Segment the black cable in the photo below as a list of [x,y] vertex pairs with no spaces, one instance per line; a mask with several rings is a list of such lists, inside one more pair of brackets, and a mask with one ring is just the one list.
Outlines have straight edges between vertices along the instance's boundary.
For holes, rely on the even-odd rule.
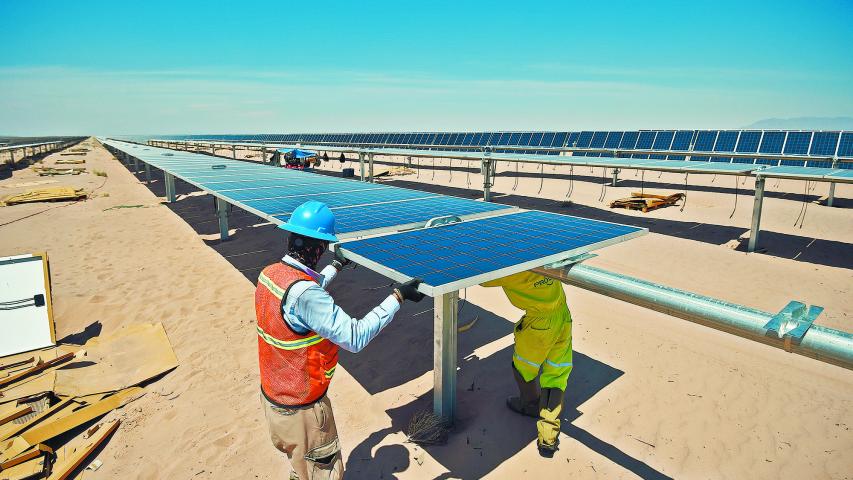
[[602,187],[598,201],[602,203],[606,195],[607,182],[606,171],[606,167],[602,167]]
[[738,193],[739,193],[737,177],[735,177],[735,200],[733,209],[729,217],[729,219],[731,219],[736,211],[738,198]]
[[516,191],[518,185],[519,175],[519,162],[517,162],[515,163],[516,167],[516,174],[512,191]]
[[573,165],[570,166],[569,183],[569,188],[566,195],[566,199],[570,198],[571,195],[573,190]]
[[641,173],[641,187],[640,192],[641,196],[643,195],[644,191],[644,174],[645,170],[642,170]]
[[682,201],[682,205],[680,211],[681,212],[683,212],[685,208],[687,202],[687,198],[686,191],[687,190],[689,173],[685,173],[685,185],[683,197]]
[[432,176],[431,180],[434,180],[435,178],[436,166],[435,162],[435,158],[433,156],[432,161]]
[[30,300],[30,303],[14,305],[6,306],[4,305],[0,305],[0,311],[7,311],[36,306],[35,303]]
[[541,166],[541,170],[540,174],[541,174],[540,182],[540,186],[538,191],[537,194],[541,194],[542,190],[544,186],[544,163],[542,163]]

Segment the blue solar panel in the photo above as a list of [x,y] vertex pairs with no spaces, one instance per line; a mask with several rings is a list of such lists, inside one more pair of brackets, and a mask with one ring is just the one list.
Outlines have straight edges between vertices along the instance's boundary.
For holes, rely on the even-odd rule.
[[[692,130],[681,130],[675,132],[671,148],[673,150],[689,150],[694,133]],[[668,160],[684,160],[686,156],[680,155],[669,155]]]
[[[656,150],[666,150],[670,149],[673,139],[674,135],[674,131],[658,131],[654,141],[652,148]],[[650,155],[649,158],[652,159],[664,159],[667,157],[664,155]]]
[[841,135],[838,151],[838,157],[853,157],[853,132],[846,132]]
[[217,190],[235,201],[244,202],[252,200],[294,196],[297,195],[312,195],[381,190],[383,186],[369,183],[353,181],[320,185],[314,184],[302,185],[298,184],[285,187],[263,188],[254,188],[224,192]]
[[779,166],[762,169],[758,173],[763,176],[784,177],[791,176],[795,177],[812,178],[822,178],[826,175],[836,172],[836,170],[831,168],[817,168],[797,166]]
[[[635,149],[651,149],[653,144],[654,139],[657,133],[653,131],[641,131],[639,135]],[[640,159],[645,159],[649,158],[648,154],[632,154],[630,157]]]
[[592,139],[594,132],[588,131],[580,132],[576,141],[576,148],[588,148]]
[[342,248],[367,260],[381,264],[405,276],[422,278],[425,284],[435,287],[443,286],[449,291],[538,266],[568,256],[583,253],[642,234],[645,229],[536,211],[527,211],[519,213],[469,221],[455,224],[342,243]]
[[812,132],[788,132],[787,139],[785,143],[784,152],[786,154],[799,154],[804,155],[808,152],[809,146],[811,140]]
[[604,144],[605,148],[618,148],[622,138],[623,132],[610,132],[607,137]]
[[312,194],[262,200],[254,200],[241,202],[247,206],[269,215],[283,214],[292,212],[294,208],[309,200],[314,199],[320,200],[331,208],[401,201],[410,199],[431,197],[436,195],[418,191],[387,187],[387,189],[371,190],[359,192],[332,194]]
[[835,155],[837,145],[839,137],[839,132],[815,132],[812,141],[811,147],[809,153],[811,155],[826,155],[830,156]]
[[[339,208],[334,210],[336,225],[336,229],[339,234],[365,231],[401,225],[424,223],[433,218],[448,215],[464,216],[495,212],[512,208],[506,205],[451,197],[440,196],[394,203],[392,208],[377,208],[373,206],[362,206]],[[289,220],[289,215],[279,215],[274,218],[284,221]]]

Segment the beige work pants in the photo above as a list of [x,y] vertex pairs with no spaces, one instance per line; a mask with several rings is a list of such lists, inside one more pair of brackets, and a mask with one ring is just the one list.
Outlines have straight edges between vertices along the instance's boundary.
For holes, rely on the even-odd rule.
[[320,400],[306,407],[284,408],[273,405],[261,395],[273,445],[280,451],[286,454],[292,465],[291,480],[338,480],[343,478],[343,468],[338,437],[330,400],[324,395]]

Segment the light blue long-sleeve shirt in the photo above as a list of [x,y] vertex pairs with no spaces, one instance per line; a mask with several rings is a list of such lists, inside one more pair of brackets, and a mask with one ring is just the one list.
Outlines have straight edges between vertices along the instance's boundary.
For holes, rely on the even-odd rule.
[[286,264],[303,272],[315,279],[317,283],[309,281],[299,281],[292,285],[282,304],[283,317],[290,327],[298,333],[314,332],[348,351],[355,353],[361,351],[393,318],[401,305],[392,294],[361,319],[354,319],[339,307],[325,289],[337,274],[337,269],[330,265],[318,273],[288,255],[281,260]]

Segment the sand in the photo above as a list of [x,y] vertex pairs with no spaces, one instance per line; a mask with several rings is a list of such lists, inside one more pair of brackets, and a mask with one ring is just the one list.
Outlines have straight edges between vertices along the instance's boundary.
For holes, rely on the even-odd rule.
[[[431,408],[432,326],[429,301],[406,306],[388,328],[360,355],[344,354],[330,391],[350,478],[775,478],[851,478],[852,467],[853,372],[567,286],[574,322],[575,368],[569,381],[561,449],[552,460],[537,456],[533,420],[512,415],[502,404],[514,388],[510,373],[512,324],[520,315],[497,290],[475,287],[463,292],[460,324],[478,318],[475,327],[459,336],[458,422],[447,446],[420,448],[406,442],[402,431],[415,411]],[[258,218],[235,209],[231,219],[232,239],[221,244],[212,200],[178,181],[178,202],[163,206],[162,176],[148,188],[100,147],[87,156],[86,168],[106,171],[108,176],[55,177],[59,184],[95,189],[96,197],[85,202],[0,207],[0,255],[46,250],[50,254],[57,333],[77,341],[134,322],[163,322],[182,365],[147,388],[150,394],[131,404],[121,427],[98,456],[105,464],[85,478],[284,478],[288,464],[270,444],[259,401],[253,302],[254,281],[261,268],[281,256],[284,235]],[[538,169],[529,166],[514,192],[512,177],[498,176],[496,201],[649,227],[652,235],[601,251],[591,264],[774,312],[793,299],[827,307],[817,323],[851,331],[851,244],[850,187],[838,187],[839,208],[809,205],[803,228],[794,227],[802,182],[769,182],[774,195],[767,199],[763,224],[767,254],[749,254],[724,246],[748,230],[752,196],[741,196],[732,219],[734,177],[692,178],[685,211],[670,208],[647,214],[609,210],[599,199],[598,174],[575,180],[571,206],[561,206],[569,180],[548,178],[539,194]],[[330,291],[350,314],[363,315],[387,294],[389,281],[361,267],[343,271]],[[467,189],[466,173],[422,170],[419,175],[393,179],[394,184],[474,197],[479,192]],[[645,189],[666,193],[679,191],[684,176],[646,174]],[[0,180],[0,187],[42,180],[26,169]],[[607,201],[640,187],[629,171],[622,186],[605,191]],[[473,189],[482,183],[480,175],[470,174]],[[24,188],[0,188],[4,195]]]

